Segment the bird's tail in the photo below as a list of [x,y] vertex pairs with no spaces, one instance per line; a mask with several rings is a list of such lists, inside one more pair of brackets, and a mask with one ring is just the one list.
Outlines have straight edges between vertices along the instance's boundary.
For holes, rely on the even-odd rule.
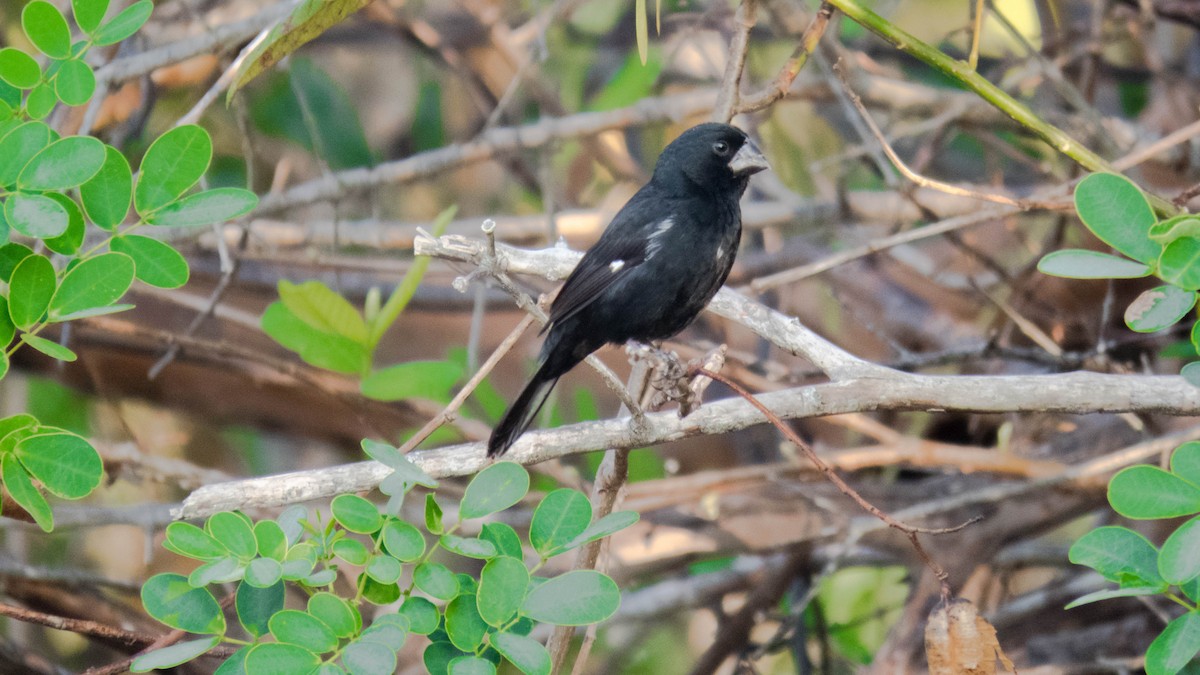
[[541,409],[557,381],[559,376],[548,376],[544,365],[535,374],[495,427],[488,442],[487,455],[494,458],[504,454],[522,433],[527,430]]

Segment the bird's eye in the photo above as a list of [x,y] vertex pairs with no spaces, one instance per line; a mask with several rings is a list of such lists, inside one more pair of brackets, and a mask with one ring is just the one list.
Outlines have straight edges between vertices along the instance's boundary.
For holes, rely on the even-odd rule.
[[713,144],[713,150],[717,155],[721,156],[725,156],[729,151],[729,146],[727,142],[723,141],[718,141]]

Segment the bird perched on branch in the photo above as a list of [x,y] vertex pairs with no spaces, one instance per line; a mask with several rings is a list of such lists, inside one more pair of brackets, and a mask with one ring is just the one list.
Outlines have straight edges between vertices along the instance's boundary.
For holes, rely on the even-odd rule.
[[731,270],[741,237],[740,201],[751,175],[770,167],[761,153],[744,132],[727,124],[707,123],[688,129],[662,151],[650,180],[623,207],[567,279],[552,304],[537,371],[496,426],[488,442],[488,457],[501,456],[532,423],[558,379],[602,345],[633,340],[644,342],[669,338],[684,329],[716,294]]

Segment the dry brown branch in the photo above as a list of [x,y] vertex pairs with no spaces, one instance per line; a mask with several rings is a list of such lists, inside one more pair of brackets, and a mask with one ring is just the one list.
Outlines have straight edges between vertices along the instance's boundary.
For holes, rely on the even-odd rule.
[[794,81],[817,46],[826,29],[834,11],[833,5],[823,1],[802,36],[797,46],[772,83],[763,89],[747,96],[741,97],[735,110],[735,114],[754,112],[768,107],[787,95]]
[[711,117],[712,121],[727,123],[731,120],[739,106],[740,88],[749,42],[749,35],[757,21],[757,0],[741,0],[735,15],[735,30],[727,53],[725,68],[719,93]]

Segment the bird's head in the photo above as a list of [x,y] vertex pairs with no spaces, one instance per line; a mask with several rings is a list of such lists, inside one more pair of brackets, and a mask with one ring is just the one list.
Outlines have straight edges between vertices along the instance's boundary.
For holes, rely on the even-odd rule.
[[667,146],[661,154],[655,167],[654,180],[662,185],[690,192],[698,188],[711,192],[734,191],[739,196],[744,190],[751,175],[769,168],[769,164],[756,146],[744,132],[730,125],[717,123],[705,123],[687,130]]

